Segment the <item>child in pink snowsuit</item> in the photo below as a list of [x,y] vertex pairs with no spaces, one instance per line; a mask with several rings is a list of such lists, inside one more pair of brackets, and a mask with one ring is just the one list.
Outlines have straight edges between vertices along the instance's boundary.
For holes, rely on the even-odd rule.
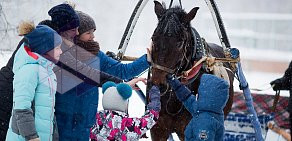
[[140,139],[142,135],[146,133],[146,131],[151,129],[154,126],[158,119],[159,113],[161,107],[160,98],[160,92],[158,87],[154,86],[151,89],[149,93],[150,97],[150,102],[147,106],[146,113],[140,118],[130,118],[127,112],[129,99],[132,93],[132,90],[130,86],[124,83],[116,84],[112,82],[107,82],[102,86],[102,90],[104,94],[102,100],[102,105],[104,110],[100,111],[96,114],[96,121],[95,125],[91,129],[90,136],[91,140],[96,141],[111,141],[115,140],[122,141],[136,141]]

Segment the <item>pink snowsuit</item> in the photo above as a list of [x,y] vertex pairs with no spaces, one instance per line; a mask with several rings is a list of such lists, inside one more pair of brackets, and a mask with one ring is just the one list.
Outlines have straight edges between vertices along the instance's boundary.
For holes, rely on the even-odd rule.
[[144,115],[140,118],[132,118],[128,117],[128,114],[123,112],[117,111],[108,110],[104,110],[99,112],[96,114],[96,121],[95,125],[91,128],[90,134],[90,138],[93,140],[102,141],[109,141],[113,140],[124,141],[136,141],[140,139],[140,137],[153,127],[157,121],[159,116],[159,112],[154,110],[147,110]]

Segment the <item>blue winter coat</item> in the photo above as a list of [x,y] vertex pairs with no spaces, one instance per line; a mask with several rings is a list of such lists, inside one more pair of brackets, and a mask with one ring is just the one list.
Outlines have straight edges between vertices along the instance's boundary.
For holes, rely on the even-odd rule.
[[228,99],[229,85],[226,81],[213,75],[208,74],[204,74],[201,78],[199,87],[198,92],[198,101],[194,95],[189,96],[183,103],[187,110],[191,113],[193,117],[187,126],[185,130],[185,141],[199,141],[203,140],[212,141],[223,141],[224,131],[224,118],[223,109]]
[[[91,128],[95,122],[95,116],[97,111],[98,103],[98,87],[84,83],[76,83],[78,87],[75,87],[62,95],[57,93],[56,98],[56,114],[59,133],[60,141],[73,140],[88,141]],[[141,57],[133,62],[128,64],[123,64],[109,57],[100,51],[97,56],[97,57],[87,61],[86,63],[90,66],[112,75],[113,75],[122,79],[128,79],[132,78],[136,76],[148,68],[149,66],[145,54]],[[68,81],[68,83],[75,83],[69,78],[63,81]]]
[[6,141],[25,141],[26,139],[33,138],[39,136],[41,141],[52,141],[53,127],[54,110],[56,87],[56,77],[53,71],[54,64],[50,61],[35,53],[30,52],[27,47],[23,44],[17,52],[15,56],[13,68],[14,77],[13,84],[14,91],[13,96],[13,105],[12,116],[10,119],[9,127],[6,138]]

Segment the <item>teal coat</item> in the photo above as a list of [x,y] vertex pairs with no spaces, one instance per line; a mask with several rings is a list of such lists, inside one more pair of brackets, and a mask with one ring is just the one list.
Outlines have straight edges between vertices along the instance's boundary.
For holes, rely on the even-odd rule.
[[13,71],[15,75],[13,83],[14,90],[13,99],[13,105],[12,116],[10,119],[9,127],[6,138],[6,141],[25,141],[26,139],[33,138],[39,136],[41,141],[52,141],[53,128],[54,108],[55,103],[56,83],[56,77],[53,71],[54,64],[52,62],[37,54],[29,51],[28,47],[23,44],[17,52],[14,60]]

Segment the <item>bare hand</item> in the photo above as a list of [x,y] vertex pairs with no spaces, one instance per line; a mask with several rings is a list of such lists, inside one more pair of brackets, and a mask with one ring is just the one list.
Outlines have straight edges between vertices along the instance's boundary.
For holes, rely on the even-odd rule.
[[151,54],[153,43],[151,42],[150,48],[147,48],[147,61],[151,63],[152,61]]
[[135,84],[141,81],[142,82],[146,85],[147,83],[147,79],[145,78],[135,78],[130,81],[125,83],[131,86],[133,90],[139,90],[139,88],[135,86]]
[[28,141],[40,141],[40,138],[36,138],[35,139],[31,139]]

